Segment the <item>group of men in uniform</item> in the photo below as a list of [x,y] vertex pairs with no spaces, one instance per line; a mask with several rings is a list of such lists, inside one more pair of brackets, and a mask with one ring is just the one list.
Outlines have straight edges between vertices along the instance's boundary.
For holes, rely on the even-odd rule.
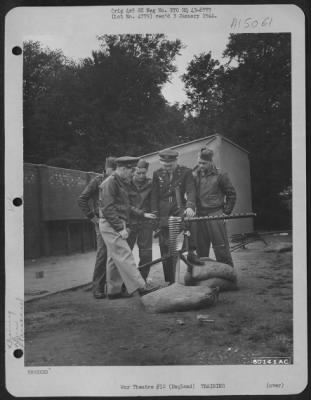
[[[152,258],[153,224],[148,222],[157,222],[160,250],[163,261],[164,279],[171,285],[175,279],[174,257],[170,257],[168,245],[169,233],[168,221],[170,216],[188,217],[203,216],[228,215],[232,212],[236,199],[236,192],[228,176],[218,171],[213,161],[213,151],[204,147],[199,153],[198,164],[194,171],[187,167],[178,164],[178,152],[169,149],[159,152],[161,167],[153,173],[153,179],[148,179],[147,174],[149,165],[147,161],[133,157],[107,158],[104,176],[94,178],[81,194],[78,203],[85,215],[94,222],[97,240],[97,254],[93,278],[93,294],[95,298],[107,297],[111,299],[136,295],[142,296],[159,288],[147,282]],[[203,220],[190,224],[190,237],[187,259],[192,264],[203,264],[199,257],[208,257],[211,243],[214,250],[216,260],[233,266],[224,219],[211,221]],[[137,242],[140,261],[137,267],[132,251]],[[89,200],[93,200],[93,210],[89,204]]]

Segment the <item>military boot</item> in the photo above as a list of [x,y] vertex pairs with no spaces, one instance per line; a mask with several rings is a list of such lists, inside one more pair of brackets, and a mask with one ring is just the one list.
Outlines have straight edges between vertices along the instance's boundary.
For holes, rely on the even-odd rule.
[[204,265],[204,262],[200,260],[200,259],[197,254],[196,255],[193,251],[189,251],[187,257],[187,259],[191,264],[196,265],[202,265],[200,266]]

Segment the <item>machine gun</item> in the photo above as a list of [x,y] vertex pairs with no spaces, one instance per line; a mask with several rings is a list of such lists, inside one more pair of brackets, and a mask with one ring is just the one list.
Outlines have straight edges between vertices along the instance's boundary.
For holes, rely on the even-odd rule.
[[[186,217],[176,216],[164,217],[160,217],[153,219],[147,219],[129,224],[129,226],[133,226],[147,224],[151,224],[155,227],[159,226],[161,221],[168,221],[170,227],[170,220],[172,225],[173,221],[175,224],[190,223],[198,221],[209,220],[211,221],[216,220],[226,220],[246,218],[251,218],[256,217],[256,213],[236,213],[234,214],[226,215],[226,214],[211,216],[202,216]],[[184,225],[179,225],[182,226]]]
[[[186,217],[170,216],[168,219],[169,235],[168,254],[164,256],[138,267],[140,268],[149,267],[167,259],[173,257],[176,271],[179,275],[179,265],[181,259],[189,268],[193,267],[186,258],[183,253],[187,251],[187,243],[190,233],[186,228],[187,223],[192,223],[197,221],[216,220],[225,220],[245,218],[252,218],[257,215],[254,213],[235,213],[237,214],[225,215],[226,214],[211,216],[202,216]],[[157,218],[157,219],[142,221],[134,224],[144,224],[146,223],[159,224],[161,218]],[[186,243],[185,247],[183,246],[184,242]]]

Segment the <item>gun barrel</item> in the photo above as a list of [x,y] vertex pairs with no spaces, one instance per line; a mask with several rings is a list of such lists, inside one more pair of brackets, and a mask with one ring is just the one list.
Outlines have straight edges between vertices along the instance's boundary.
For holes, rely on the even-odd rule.
[[205,220],[223,220],[234,219],[247,218],[251,218],[256,217],[256,213],[238,213],[234,214],[228,215],[221,214],[223,215],[207,216],[202,216],[186,217],[182,219],[187,222],[191,222]]
[[148,219],[141,221],[128,224],[133,226],[147,224],[154,224],[158,222],[162,219],[171,220],[169,219],[175,220],[173,219],[186,222],[193,222],[205,220],[227,220],[231,219],[250,218],[256,217],[256,213],[234,213],[236,214],[226,215],[224,214],[212,216],[205,216],[183,217],[176,217],[172,216],[163,218],[163,217],[147,220]]

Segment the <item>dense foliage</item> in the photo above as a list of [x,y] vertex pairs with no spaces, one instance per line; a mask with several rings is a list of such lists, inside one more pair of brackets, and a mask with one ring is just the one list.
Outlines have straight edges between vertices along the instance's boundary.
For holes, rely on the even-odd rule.
[[25,161],[65,167],[91,170],[99,168],[106,156],[113,155],[137,155],[149,152],[178,143],[183,131],[183,115],[178,109],[177,105],[169,106],[161,93],[161,89],[176,69],[174,61],[182,46],[179,40],[169,41],[161,34],[153,35],[106,35],[98,37],[101,46],[99,51],[93,52],[91,57],[75,63],[67,59],[61,52],[42,48],[39,42],[25,42],[24,49],[24,148]]
[[239,34],[230,36],[224,55],[228,62],[222,66],[218,61],[213,60],[210,53],[205,53],[193,59],[183,77],[189,101],[185,106],[188,111],[192,112],[198,133],[207,128],[212,133],[218,132],[250,151],[250,158],[254,209],[262,219],[258,221],[266,226],[276,226],[280,227],[290,225],[287,212],[282,205],[279,193],[291,184],[291,55],[289,34]]
[[24,46],[24,161],[87,170],[99,169],[108,155],[140,155],[183,142],[217,133],[222,134],[250,151],[254,211],[260,216],[258,220],[263,227],[281,227],[290,223],[282,212],[280,193],[291,186],[291,65],[290,34],[266,34],[242,34],[230,35],[222,63],[212,58],[211,51],[194,56],[183,76],[187,101],[180,106],[168,104],[160,91],[176,70],[175,61],[183,46],[179,40],[171,41],[161,34],[145,35],[99,35],[100,51],[93,51],[91,57],[77,62],[67,59],[61,51],[45,48],[38,42],[27,41]]

